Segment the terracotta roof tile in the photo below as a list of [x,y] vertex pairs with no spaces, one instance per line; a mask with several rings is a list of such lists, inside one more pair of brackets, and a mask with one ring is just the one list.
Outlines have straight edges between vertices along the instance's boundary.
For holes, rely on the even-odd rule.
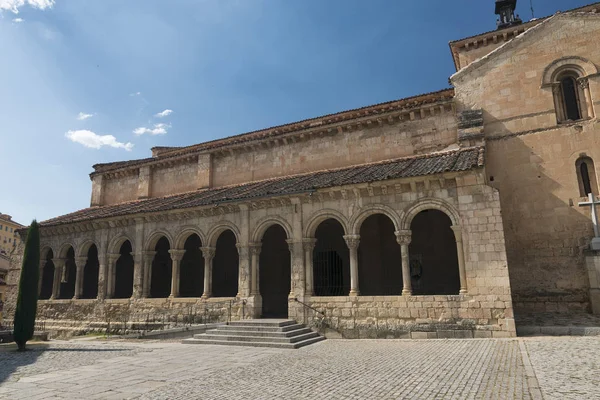
[[400,178],[428,175],[454,171],[464,171],[484,166],[484,147],[473,147],[468,148],[409,157],[349,167],[275,178],[261,181],[232,186],[207,189],[163,197],[146,199],[113,205],[88,208],[42,222],[41,227],[46,227],[119,216],[131,215],[143,213],[162,212],[175,209],[183,209],[239,201],[309,192],[319,189]]

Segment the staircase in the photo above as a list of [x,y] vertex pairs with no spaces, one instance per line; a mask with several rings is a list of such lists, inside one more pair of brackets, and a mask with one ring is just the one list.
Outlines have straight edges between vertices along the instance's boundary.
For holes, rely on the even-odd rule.
[[205,344],[239,346],[282,348],[295,349],[315,343],[325,339],[325,337],[321,336],[303,324],[299,324],[292,320],[262,319],[250,320],[235,321],[231,322],[227,325],[220,325],[215,329],[209,330],[202,334],[195,334],[193,338],[185,339],[181,342],[188,344]]

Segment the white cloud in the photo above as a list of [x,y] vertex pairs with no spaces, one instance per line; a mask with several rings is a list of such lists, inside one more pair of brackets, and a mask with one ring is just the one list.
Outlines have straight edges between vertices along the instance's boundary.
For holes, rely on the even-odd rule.
[[152,128],[141,127],[134,129],[133,133],[136,135],[150,134],[151,135],[163,135],[167,133],[167,129],[171,127],[171,125],[170,124],[158,123],[159,124],[154,124],[154,127]]
[[141,94],[141,92],[137,91],[139,92],[131,93],[128,95],[132,97],[136,96],[140,96]]
[[18,23],[24,22],[24,19],[20,18],[15,18],[11,21],[13,22]]
[[92,117],[95,114],[88,114],[81,112],[80,112],[76,118],[78,120],[82,121]]
[[52,8],[55,3],[55,0],[0,0],[0,11],[5,10],[11,11],[15,14],[19,14],[19,8],[28,5],[34,8],[43,10],[47,8]]
[[126,143],[118,142],[114,136],[110,135],[100,135],[88,130],[76,130],[74,131],[70,130],[64,135],[70,140],[76,143],[82,144],[84,146],[90,148],[99,149],[104,146],[106,146],[125,149],[127,151],[131,151],[134,145],[130,142]]
[[169,115],[174,111],[166,108],[165,110],[154,115],[154,117],[161,118],[165,117]]

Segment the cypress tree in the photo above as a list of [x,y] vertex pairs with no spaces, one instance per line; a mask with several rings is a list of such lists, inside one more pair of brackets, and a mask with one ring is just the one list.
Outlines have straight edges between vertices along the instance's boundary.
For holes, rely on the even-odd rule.
[[26,342],[33,337],[37,309],[39,270],[40,260],[40,247],[39,226],[36,220],[33,220],[28,232],[24,251],[23,260],[19,284],[19,289],[14,320],[14,340],[18,346],[19,352],[25,350]]

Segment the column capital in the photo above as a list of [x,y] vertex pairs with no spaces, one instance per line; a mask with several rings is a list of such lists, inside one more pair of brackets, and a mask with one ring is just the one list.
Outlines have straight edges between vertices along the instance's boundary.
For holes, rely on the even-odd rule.
[[241,257],[247,256],[249,249],[249,244],[236,243],[236,247],[238,251],[238,255]]
[[317,239],[315,238],[303,238],[302,241],[304,250],[306,251],[309,250],[313,250],[317,242]]
[[354,250],[358,248],[360,241],[360,235],[344,235],[343,237],[349,249]]
[[173,261],[181,261],[181,260],[185,254],[186,251],[185,250],[175,249],[170,249],[172,250],[168,250],[169,254],[170,254]]
[[589,80],[587,77],[583,77],[578,79],[577,78],[577,83],[578,83],[581,89],[587,89],[589,86]]
[[121,255],[120,253],[107,253],[107,258],[108,256],[109,263],[113,263],[116,262]]
[[400,230],[394,232],[397,240],[397,243],[401,245],[408,245],[411,243],[412,235],[412,231],[410,230]]
[[459,225],[452,225],[451,228],[453,231],[455,236],[455,240],[458,242],[462,242],[462,227]]
[[259,256],[261,252],[262,248],[262,243],[260,242],[256,242],[252,243],[249,243],[249,245],[250,251],[253,256]]
[[212,247],[201,247],[200,250],[202,251],[204,259],[210,259],[214,258],[216,252],[216,248]]
[[81,267],[85,266],[86,263],[88,258],[89,257],[85,256],[83,257],[75,257],[75,262],[77,267]]
[[67,260],[66,258],[53,258],[52,261],[54,265],[56,268],[60,268],[64,266]]

